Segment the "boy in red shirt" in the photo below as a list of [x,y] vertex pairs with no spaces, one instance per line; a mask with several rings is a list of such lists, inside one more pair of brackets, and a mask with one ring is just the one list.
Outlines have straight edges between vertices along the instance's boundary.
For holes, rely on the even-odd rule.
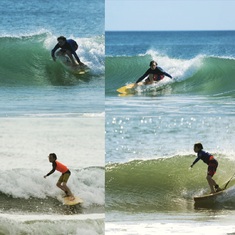
[[61,163],[57,161],[57,157],[55,153],[50,153],[48,157],[50,162],[52,163],[52,170],[46,175],[43,177],[45,178],[55,172],[55,170],[56,170],[62,173],[62,174],[59,179],[56,185],[58,187],[65,192],[66,196],[71,198],[70,199],[70,200],[74,200],[74,197],[70,190],[66,184],[71,174],[71,173],[67,167]]

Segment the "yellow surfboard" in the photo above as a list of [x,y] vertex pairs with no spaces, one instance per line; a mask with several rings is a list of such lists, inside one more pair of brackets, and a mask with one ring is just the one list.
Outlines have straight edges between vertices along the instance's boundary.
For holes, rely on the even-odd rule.
[[70,206],[79,204],[83,203],[83,200],[80,198],[76,196],[75,196],[74,200],[70,200],[72,199],[69,197],[64,197],[63,200],[63,204],[66,205],[70,205]]
[[137,86],[136,85],[135,83],[132,83],[122,87],[121,86],[118,90],[117,88],[117,92],[121,93],[122,94],[134,94],[136,91],[136,87],[143,85],[143,82],[139,82],[137,85]]

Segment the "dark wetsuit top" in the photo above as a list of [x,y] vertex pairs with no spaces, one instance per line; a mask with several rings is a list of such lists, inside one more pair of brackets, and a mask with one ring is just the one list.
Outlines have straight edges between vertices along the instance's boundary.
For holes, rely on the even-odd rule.
[[[162,68],[158,67],[156,67],[153,71],[150,67],[145,73],[145,74],[140,77],[136,82],[137,83],[141,81],[150,74],[154,74],[159,75],[159,77],[162,75],[166,75],[168,77],[172,78],[172,76],[165,72]],[[162,78],[158,79],[156,80],[161,80]]]
[[78,47],[77,43],[73,40],[72,39],[68,39],[63,46],[61,46],[57,43],[54,48],[53,48],[51,52],[51,55],[52,57],[56,56],[54,55],[56,51],[60,48],[63,50],[68,50],[73,54],[79,64],[80,62],[80,60],[76,53],[77,52],[75,52]]
[[210,165],[208,164],[212,161],[216,161],[213,156],[214,155],[212,155],[209,153],[202,150],[201,150],[197,153],[197,157],[193,163],[193,165],[195,164],[200,160],[201,160],[208,165]]

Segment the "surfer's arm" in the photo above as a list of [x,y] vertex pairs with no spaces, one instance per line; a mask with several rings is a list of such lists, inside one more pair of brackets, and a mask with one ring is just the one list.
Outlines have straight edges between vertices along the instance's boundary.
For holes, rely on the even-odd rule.
[[195,165],[200,159],[200,157],[197,157],[190,167],[192,168],[194,164]]
[[172,76],[169,74],[165,72],[164,71],[164,75],[172,79]]
[[58,45],[60,44],[56,44],[55,46],[51,51],[51,55],[54,60],[55,60],[55,54],[56,50],[58,50],[60,46]]
[[81,64],[81,62],[78,56],[75,51],[72,51],[72,53],[79,64]]
[[172,76],[164,71],[161,67],[157,67],[157,68],[160,72],[161,73],[166,76],[172,79]]
[[52,165],[53,168],[52,169],[48,174],[43,177],[45,178],[50,175],[54,173],[56,169],[56,162],[53,162]]
[[82,65],[80,64],[83,64],[80,60],[76,52],[73,48],[69,42],[68,41],[66,45],[65,46],[67,51],[68,49],[75,58],[78,63],[78,64]]
[[149,75],[149,70],[147,70],[144,75],[143,75],[135,82],[136,84],[141,81],[146,77]]

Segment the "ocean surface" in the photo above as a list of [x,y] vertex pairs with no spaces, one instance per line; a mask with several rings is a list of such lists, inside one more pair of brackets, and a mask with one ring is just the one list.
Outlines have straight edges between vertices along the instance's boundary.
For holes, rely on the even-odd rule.
[[[64,2],[60,0],[56,1],[33,0],[29,2],[9,0],[2,0],[0,4],[0,52],[0,157],[1,161],[0,180],[0,235],[37,234],[59,234],[82,234],[89,235],[104,234],[104,200],[105,196],[104,177],[105,172],[104,117],[105,54],[104,19],[104,1],[96,0],[89,2],[84,0]],[[60,35],[76,40],[79,46],[77,53],[81,60],[90,67],[90,71],[83,75],[75,75],[66,70],[60,63],[52,60],[50,53]],[[67,184],[73,193],[83,199],[84,203],[79,206],[69,207],[62,204],[61,199],[63,192],[55,186],[60,174],[56,172],[47,178],[43,178],[52,168],[47,155],[54,151],[58,155],[58,160],[67,165],[71,172],[71,176]]]
[[[235,150],[234,146],[235,126],[235,31],[165,31],[163,32],[106,32],[106,43],[105,83],[106,97],[105,104],[106,148],[106,234],[189,234],[235,234],[235,179],[230,180],[227,192],[214,203],[200,204],[195,204],[193,197],[210,192],[206,179],[207,167],[201,160],[189,171],[190,166],[196,157],[193,148],[194,143],[201,142],[205,150],[213,154],[219,163],[214,179],[222,186],[235,174]],[[139,89],[134,95],[120,96],[116,90],[120,87],[136,81],[148,69],[150,60],[156,60],[159,66],[172,75],[173,79],[166,77],[160,82],[149,89]]]

